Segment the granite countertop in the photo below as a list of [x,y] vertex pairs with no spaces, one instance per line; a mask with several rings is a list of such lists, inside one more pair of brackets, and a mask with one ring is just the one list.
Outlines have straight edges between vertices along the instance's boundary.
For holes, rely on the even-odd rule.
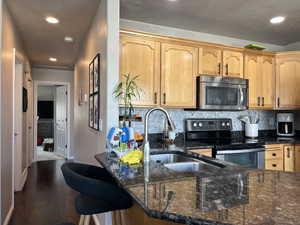
[[[97,161],[112,174],[118,182],[120,186],[124,188],[145,211],[150,216],[156,218],[184,224],[196,225],[214,225],[218,224],[247,225],[295,225],[300,224],[300,173],[292,173],[253,169],[247,168],[214,159],[211,160],[216,163],[220,163],[226,167],[223,168],[204,164],[198,172],[176,172],[165,167],[162,163],[152,161],[150,164],[150,181],[145,183],[143,165],[132,167],[120,163],[118,159],[107,153],[103,153],[96,156]],[[182,155],[204,160],[211,158],[194,154],[183,149],[178,148],[171,151],[162,151],[165,153],[177,153]],[[162,153],[158,148],[153,154]]]
[[293,137],[283,137],[277,136],[275,131],[271,130],[272,131],[261,131],[257,139],[249,139],[245,138],[243,132],[232,132],[232,137],[226,140],[221,143],[214,139],[210,140],[202,139],[204,140],[185,140],[184,135],[180,134],[176,139],[174,145],[164,144],[161,138],[163,134],[152,134],[151,137],[150,144],[152,148],[159,148],[170,149],[174,148],[174,146],[185,149],[193,149],[224,148],[229,147],[236,146],[240,145],[242,147],[248,145],[254,145],[254,144],[258,145],[281,144],[300,144],[300,134]]

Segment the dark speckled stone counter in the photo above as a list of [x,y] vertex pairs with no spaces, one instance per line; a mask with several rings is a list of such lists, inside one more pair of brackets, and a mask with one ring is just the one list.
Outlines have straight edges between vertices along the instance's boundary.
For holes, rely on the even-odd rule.
[[[119,183],[145,211],[149,216],[160,219],[184,224],[197,225],[212,225],[221,224],[244,225],[296,225],[300,224],[300,173],[291,173],[252,169],[246,168],[216,160],[213,161],[227,166],[223,168],[211,166],[204,166],[199,172],[175,172],[165,167],[162,163],[156,162],[151,162],[150,167],[150,181],[145,183],[144,178],[143,166],[130,167],[122,164],[114,157],[107,153],[103,153],[96,156],[101,165],[109,171]],[[178,149],[173,151],[183,155],[187,155],[196,159],[211,159],[182,150]],[[162,152],[158,151],[154,154]]]

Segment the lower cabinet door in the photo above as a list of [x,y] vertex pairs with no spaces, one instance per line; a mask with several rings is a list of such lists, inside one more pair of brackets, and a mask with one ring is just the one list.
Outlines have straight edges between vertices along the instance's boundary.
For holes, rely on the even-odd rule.
[[295,169],[295,150],[294,146],[284,146],[284,170],[287,171],[293,172]]

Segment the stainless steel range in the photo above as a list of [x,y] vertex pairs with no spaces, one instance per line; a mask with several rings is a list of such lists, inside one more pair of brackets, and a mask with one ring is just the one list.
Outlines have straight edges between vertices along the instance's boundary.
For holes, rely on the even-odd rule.
[[231,119],[223,119],[185,119],[185,137],[186,145],[187,149],[193,149],[197,148],[197,144],[200,146],[206,145],[213,146],[213,157],[226,161],[249,167],[254,168],[265,168],[265,151],[264,144],[259,142],[259,140],[249,140],[240,135],[234,136],[232,134],[232,123]]

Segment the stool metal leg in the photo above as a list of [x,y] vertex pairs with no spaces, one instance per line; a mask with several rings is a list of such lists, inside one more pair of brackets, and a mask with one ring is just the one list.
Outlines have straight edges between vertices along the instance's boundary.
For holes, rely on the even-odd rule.
[[80,217],[79,224],[80,225],[84,225],[85,215],[81,215]]
[[89,225],[90,224],[90,220],[91,216],[90,215],[86,215],[84,221],[84,225]]
[[95,225],[101,225],[99,220],[96,214],[93,214],[92,217],[94,221]]

